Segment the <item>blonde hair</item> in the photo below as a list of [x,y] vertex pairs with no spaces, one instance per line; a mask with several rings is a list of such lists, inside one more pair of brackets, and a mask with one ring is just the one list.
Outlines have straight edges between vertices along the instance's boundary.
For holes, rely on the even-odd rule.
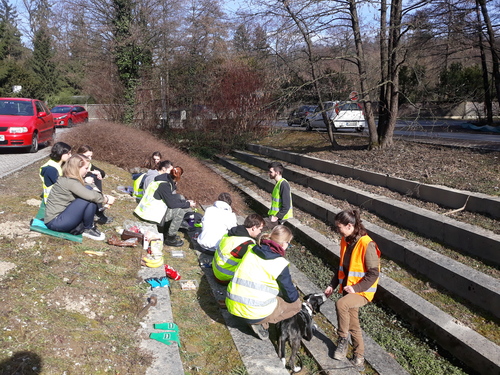
[[270,234],[263,234],[259,239],[259,244],[264,239],[268,239],[277,243],[282,246],[285,243],[290,243],[293,238],[293,234],[289,228],[283,225],[277,225],[277,226],[273,228]]
[[80,173],[80,168],[91,162],[86,156],[79,154],[75,154],[68,159],[62,168],[63,172],[63,176],[70,178],[78,179],[84,186],[84,181]]

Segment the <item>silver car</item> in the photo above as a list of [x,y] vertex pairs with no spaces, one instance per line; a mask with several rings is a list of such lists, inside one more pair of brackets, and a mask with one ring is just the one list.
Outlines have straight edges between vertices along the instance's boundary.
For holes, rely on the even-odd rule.
[[[327,116],[332,121],[334,130],[345,129],[354,129],[357,131],[362,132],[366,126],[366,121],[360,103],[348,101],[346,102],[333,101],[323,102]],[[310,131],[314,128],[326,128],[319,105],[315,112],[306,117],[305,121],[306,125],[306,130]]]

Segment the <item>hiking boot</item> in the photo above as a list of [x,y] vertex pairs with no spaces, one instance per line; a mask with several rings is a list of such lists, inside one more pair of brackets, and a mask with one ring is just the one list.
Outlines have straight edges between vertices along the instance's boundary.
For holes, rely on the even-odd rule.
[[268,339],[269,338],[269,334],[268,330],[264,328],[261,324],[251,324],[250,326],[254,333],[262,340]]
[[180,247],[183,246],[184,242],[184,241],[180,239],[177,235],[173,235],[175,236],[167,236],[164,241],[164,244],[168,246],[176,247]]
[[363,356],[355,354],[353,358],[350,360],[351,364],[359,370],[365,369],[364,368],[364,361],[365,361]]
[[104,233],[102,233],[95,227],[92,228],[84,229],[83,233],[81,234],[85,237],[95,240],[101,241],[105,239],[105,237]]
[[342,360],[346,358],[348,347],[348,340],[347,338],[339,337],[339,340],[334,355],[334,359],[338,360]]

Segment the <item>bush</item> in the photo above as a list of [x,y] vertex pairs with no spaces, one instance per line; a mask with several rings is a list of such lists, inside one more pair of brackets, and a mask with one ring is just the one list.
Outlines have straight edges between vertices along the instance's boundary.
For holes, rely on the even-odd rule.
[[138,167],[142,167],[147,159],[154,151],[160,151],[163,159],[169,159],[175,166],[179,165],[184,169],[184,173],[178,185],[178,191],[186,197],[204,205],[212,204],[221,192],[230,192],[233,198],[233,208],[238,212],[244,212],[244,201],[227,182],[198,160],[188,155],[172,145],[166,143],[150,133],[117,123],[101,121],[94,121],[86,125],[78,126],[71,131],[63,134],[58,140],[71,144],[75,152],[80,145],[90,145],[94,151],[94,158],[98,166],[99,161],[104,161],[130,171]]

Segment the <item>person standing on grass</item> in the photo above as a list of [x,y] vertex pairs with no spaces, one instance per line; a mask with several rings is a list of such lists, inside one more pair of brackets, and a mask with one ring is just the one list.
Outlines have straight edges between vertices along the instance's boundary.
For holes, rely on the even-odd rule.
[[62,176],[62,166],[71,156],[71,146],[63,142],[57,142],[52,146],[50,156],[50,160],[40,167],[39,175],[42,181],[43,187],[43,200],[45,204],[51,189],[52,185],[56,183],[59,177]]
[[334,221],[336,230],[341,236],[339,269],[334,275],[329,285],[324,292],[328,298],[339,285],[339,292],[343,295],[336,303],[336,307],[338,322],[338,331],[339,341],[333,357],[337,360],[342,360],[346,358],[348,347],[348,338],[351,333],[354,355],[351,362],[356,368],[364,368],[364,344],[358,314],[361,307],[372,301],[379,281],[380,265],[380,257],[381,253],[376,244],[368,235],[362,223],[358,209],[342,211],[337,214]]
[[63,168],[63,174],[52,187],[52,189],[47,201],[44,220],[45,224],[49,229],[60,232],[64,232],[74,234],[83,234],[83,236],[96,240],[104,240],[105,236],[94,226],[94,216],[96,212],[98,204],[112,205],[116,199],[112,196],[108,195],[103,195],[94,185],[90,186],[86,186],[83,179],[88,172],[90,162],[88,158],[82,155],[77,154],[68,159]]
[[289,262],[285,259],[286,251],[293,237],[291,230],[283,225],[277,225],[269,235],[263,235],[258,244],[249,249],[236,269],[233,277],[227,289],[226,305],[229,313],[243,319],[260,339],[265,339],[269,337],[268,328],[270,323],[274,324],[296,315],[301,309],[302,303],[297,290],[293,283],[289,269]]
[[275,181],[275,186],[272,193],[272,197],[271,206],[268,212],[269,217],[265,218],[266,224],[266,229],[271,229],[277,225],[282,224],[284,221],[293,217],[292,199],[290,186],[287,180],[282,177],[284,169],[283,165],[279,162],[273,162],[268,165],[268,174],[270,179]]

